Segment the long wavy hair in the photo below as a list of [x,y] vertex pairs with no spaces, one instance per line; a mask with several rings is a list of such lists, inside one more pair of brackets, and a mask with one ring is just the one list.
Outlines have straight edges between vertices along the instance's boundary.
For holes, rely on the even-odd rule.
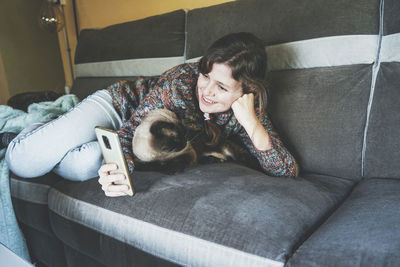
[[[244,95],[245,94],[253,93],[255,97],[255,102],[258,103],[260,120],[266,111],[267,103],[267,88],[265,83],[265,79],[267,64],[267,57],[263,41],[251,33],[243,32],[229,34],[215,41],[207,50],[205,54],[199,61],[199,71],[203,74],[208,74],[212,69],[214,63],[226,64],[232,69],[232,77],[241,84]],[[213,123],[209,121],[205,121],[205,129],[209,139],[209,145],[214,145],[219,142],[220,134],[219,128]]]

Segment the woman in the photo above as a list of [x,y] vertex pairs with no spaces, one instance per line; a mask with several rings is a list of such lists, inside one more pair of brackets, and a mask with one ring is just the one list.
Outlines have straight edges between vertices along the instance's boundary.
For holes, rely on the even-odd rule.
[[257,159],[265,173],[275,176],[296,176],[299,169],[294,158],[284,146],[265,113],[266,103],[266,90],[263,85],[266,69],[266,54],[262,41],[250,33],[234,33],[221,38],[212,45],[198,63],[180,65],[167,71],[157,79],[140,78],[134,83],[122,81],[111,86],[106,90],[101,90],[88,97],[72,110],[59,118],[43,125],[30,127],[19,134],[9,145],[6,156],[10,169],[19,176],[26,177],[40,176],[52,170],[65,178],[73,180],[85,180],[99,175],[99,182],[107,196],[122,196],[127,189],[125,185],[117,185],[113,183],[126,178],[122,175],[110,175],[110,172],[118,167],[114,164],[102,164],[102,158],[99,146],[95,140],[94,127],[99,126],[116,129],[120,138],[130,171],[134,169],[132,158],[132,136],[144,116],[152,109],[166,108],[176,113],[185,126],[205,130],[210,138],[210,143],[217,143],[219,139],[237,135]]

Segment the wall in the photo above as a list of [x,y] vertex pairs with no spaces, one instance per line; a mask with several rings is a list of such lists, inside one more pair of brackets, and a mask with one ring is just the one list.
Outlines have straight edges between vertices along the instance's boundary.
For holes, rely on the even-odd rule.
[[60,54],[60,50],[58,44],[57,35],[49,33],[41,29],[38,23],[38,17],[41,0],[15,0],[9,1],[1,0],[0,5],[0,104],[5,104],[8,97],[22,92],[51,90],[60,92],[64,92],[65,79]]
[[0,54],[0,105],[5,105],[10,96],[8,85],[5,73],[4,66],[1,53]]
[[[154,15],[161,14],[180,9],[193,9],[232,1],[234,0],[145,0],[86,0],[76,1],[76,12],[79,30],[87,28],[102,28],[113,24],[145,18]],[[65,0],[64,11],[66,15],[68,35],[68,40],[71,48],[70,59],[72,60],[74,56],[76,43],[76,38],[74,21],[72,0]],[[60,33],[59,35],[60,47],[63,47],[62,54],[64,65],[64,69],[67,69],[68,52],[65,48],[65,37]],[[73,84],[68,71],[65,75],[68,85]]]

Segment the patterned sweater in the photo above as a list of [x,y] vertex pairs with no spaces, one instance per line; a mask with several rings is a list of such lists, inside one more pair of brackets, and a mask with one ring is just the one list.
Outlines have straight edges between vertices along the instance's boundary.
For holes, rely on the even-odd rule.
[[[202,130],[204,118],[203,114],[199,108],[195,92],[197,81],[199,74],[198,63],[190,63],[177,66],[165,72],[159,77],[146,78],[141,77],[134,82],[124,80],[107,87],[113,98],[114,106],[121,116],[122,122],[122,127],[117,131],[121,140],[121,143],[131,174],[134,168],[134,164],[132,158],[132,139],[136,128],[148,112],[155,109],[165,108],[174,112],[187,128]],[[210,114],[211,121],[217,124],[221,130],[222,137],[225,138],[235,135],[240,137],[240,139],[250,152],[258,161],[261,167],[266,174],[274,176],[282,176],[295,177],[298,173],[298,166],[294,158],[285,147],[273,127],[269,118],[265,115],[261,122],[271,137],[273,148],[267,151],[260,151],[255,148],[247,133],[234,116],[232,109],[227,111],[220,113]]]

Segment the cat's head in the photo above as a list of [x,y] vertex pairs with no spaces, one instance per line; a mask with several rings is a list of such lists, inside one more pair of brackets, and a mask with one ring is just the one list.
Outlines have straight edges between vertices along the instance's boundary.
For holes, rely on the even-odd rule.
[[156,161],[156,160],[161,161],[167,160],[186,154],[191,157],[196,157],[195,152],[187,138],[187,133],[185,128],[174,112],[164,109],[158,109],[149,112],[136,129],[132,143],[133,152],[138,159],[145,162]]

